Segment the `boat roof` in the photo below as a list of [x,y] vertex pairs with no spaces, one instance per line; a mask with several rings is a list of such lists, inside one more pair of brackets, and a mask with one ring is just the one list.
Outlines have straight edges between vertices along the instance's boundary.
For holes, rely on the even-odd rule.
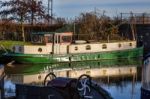
[[40,35],[51,34],[55,34],[57,32],[33,32],[30,34],[34,35],[37,34],[35,35]]
[[35,35],[42,35],[49,34],[53,34],[66,33],[73,33],[71,32],[33,32],[30,34]]

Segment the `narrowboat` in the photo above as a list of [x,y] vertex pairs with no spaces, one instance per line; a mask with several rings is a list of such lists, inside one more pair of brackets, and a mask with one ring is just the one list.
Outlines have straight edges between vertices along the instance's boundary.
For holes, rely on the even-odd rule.
[[36,33],[32,33],[32,35],[31,40],[33,44],[31,45],[16,45],[12,47],[12,51],[3,55],[5,57],[10,59],[11,57],[11,61],[14,61],[18,63],[26,63],[30,64],[45,63],[50,63],[67,62],[86,61],[94,60],[113,59],[124,59],[137,58],[142,57],[143,53],[143,47],[137,47],[136,41],[126,41],[106,42],[93,42],[82,40],[74,40],[73,42],[73,33],[71,32],[56,33],[54,32],[38,32]]

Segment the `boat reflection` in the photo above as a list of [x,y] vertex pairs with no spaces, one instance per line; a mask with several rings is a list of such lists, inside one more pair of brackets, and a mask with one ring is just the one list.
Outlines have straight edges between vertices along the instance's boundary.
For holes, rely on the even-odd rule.
[[52,64],[48,64],[24,65],[17,65],[17,64],[13,66],[5,66],[5,71],[8,76],[16,80],[15,82],[20,83],[24,83],[39,82],[43,81],[44,78],[46,74],[50,72],[54,72],[56,75],[56,76],[76,78],[83,74],[87,74],[94,78],[105,77],[110,78],[108,77],[117,76],[123,76],[136,75],[137,73],[137,67],[141,66],[141,61],[137,60],[138,59],[135,59],[131,60],[112,60],[94,61],[80,62],[66,63]]
[[110,60],[96,61],[78,62],[66,63],[52,64],[48,64],[24,65],[16,64],[12,66],[5,66],[5,71],[7,75],[8,78],[11,79],[12,82],[17,83],[37,84],[40,85],[42,84],[45,77],[49,72],[54,72],[54,74],[58,77],[64,77],[77,78],[81,75],[83,74],[87,74],[89,75],[104,88],[109,92],[110,92],[114,99],[140,99],[141,73],[141,69],[142,61],[138,59],[132,59],[128,60]]

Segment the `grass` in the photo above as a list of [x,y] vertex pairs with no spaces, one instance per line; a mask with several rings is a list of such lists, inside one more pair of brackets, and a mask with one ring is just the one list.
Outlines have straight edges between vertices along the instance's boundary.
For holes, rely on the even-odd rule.
[[[7,48],[5,49],[9,50],[13,47],[11,46],[18,45],[30,45],[32,43],[20,41],[9,41],[11,40],[6,41],[2,40],[4,41],[0,41],[0,46],[4,46],[4,48]],[[1,49],[1,48],[0,47],[0,49]]]

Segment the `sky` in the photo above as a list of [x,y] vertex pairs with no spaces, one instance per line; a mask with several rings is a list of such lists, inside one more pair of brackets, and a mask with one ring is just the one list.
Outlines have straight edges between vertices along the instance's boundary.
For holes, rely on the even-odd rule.
[[[120,15],[121,11],[123,13],[130,13],[131,11],[137,13],[145,13],[145,12],[149,13],[150,11],[150,0],[53,0],[53,13],[55,17],[59,17],[72,18],[78,17],[80,14],[81,13],[89,12],[97,10],[96,11],[101,14],[105,11],[105,14],[111,16],[115,16]],[[49,5],[47,3],[48,0],[43,0],[43,2],[45,6]],[[3,0],[6,1],[8,0]]]
[[[53,0],[54,8],[53,6],[54,11],[53,9],[54,16],[58,17],[73,18],[74,18],[80,15],[80,13],[95,11],[95,8],[98,13],[102,13],[105,9],[105,14],[111,16],[116,16],[120,14],[121,12],[125,13],[132,12],[130,11],[139,13],[148,12],[146,13],[150,12],[150,0]],[[44,1],[45,5],[47,5],[46,0]]]

